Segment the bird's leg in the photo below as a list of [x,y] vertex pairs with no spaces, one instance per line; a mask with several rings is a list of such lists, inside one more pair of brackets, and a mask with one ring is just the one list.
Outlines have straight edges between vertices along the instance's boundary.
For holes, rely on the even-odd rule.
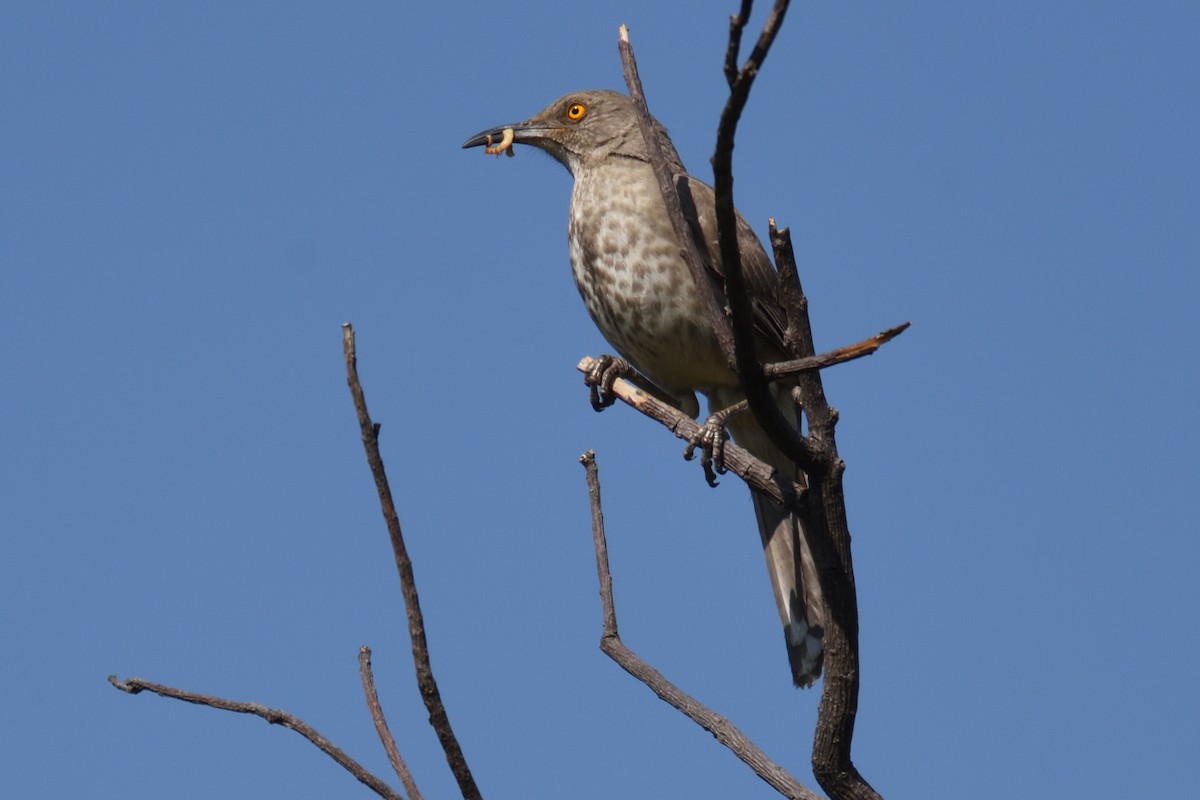
[[634,371],[630,364],[624,359],[615,356],[604,354],[594,360],[590,369],[584,376],[584,383],[590,387],[590,401],[594,410],[599,412],[614,404],[617,398],[612,391],[613,385],[617,379],[633,375]]
[[723,474],[726,470],[724,462],[724,443],[730,438],[725,427],[730,418],[749,409],[747,400],[742,400],[726,408],[711,414],[693,436],[689,437],[683,456],[687,460],[693,460],[697,446],[701,449],[701,464],[704,470],[706,480],[710,486],[717,486],[716,474]]

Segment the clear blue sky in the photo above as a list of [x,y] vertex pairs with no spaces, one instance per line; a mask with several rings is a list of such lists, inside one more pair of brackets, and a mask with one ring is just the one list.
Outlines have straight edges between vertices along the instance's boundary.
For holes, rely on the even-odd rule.
[[[454,796],[414,686],[396,579],[343,377],[340,323],[357,325],[361,368],[413,554],[442,693],[486,797],[774,797],[765,783],[604,658],[580,452],[598,450],[623,632],[629,644],[805,779],[818,693],[791,689],[746,490],[732,478],[710,491],[675,439],[625,408],[594,415],[573,365],[605,350],[569,279],[565,228],[570,176],[532,150],[499,161],[459,147],[476,130],[524,118],[569,89],[623,87],[615,41],[619,22],[630,26],[650,101],[694,173],[706,176],[724,90],[721,73],[728,3],[5,3],[0,9],[0,430],[2,797],[369,797],[357,783],[295,735],[262,722],[109,688],[106,674],[132,675],[292,710],[385,777],[389,773],[361,700],[355,652],[370,643],[389,720],[428,797]],[[911,318],[914,327],[877,356],[830,371],[826,390],[837,407],[859,581],[864,667],[855,756],[864,773],[890,798],[1187,796],[1200,749],[1197,414],[1200,239],[1200,11],[1195,3],[796,4],[750,100],[735,155],[737,204],[762,232],[769,214],[793,229],[820,347],[834,348]]]

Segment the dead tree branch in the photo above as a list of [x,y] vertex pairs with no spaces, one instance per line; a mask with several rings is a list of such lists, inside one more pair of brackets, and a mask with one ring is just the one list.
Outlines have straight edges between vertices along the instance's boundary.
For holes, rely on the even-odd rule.
[[373,675],[371,659],[372,655],[370,648],[365,645],[360,648],[359,655],[360,675],[368,708],[384,749],[393,768],[409,795],[409,800],[423,800],[410,771],[400,753],[388,726],[378,698]]
[[[844,462],[838,457],[835,436],[838,413],[826,400],[819,371],[809,371],[798,376],[801,401],[808,422],[809,438],[820,441],[832,459],[825,469],[810,475],[808,514],[803,519],[831,620],[825,630],[825,674],[812,755],[813,770],[819,782],[834,800],[880,800],[880,796],[853,765],[851,753],[860,682],[858,606],[843,485]],[[794,305],[788,306],[789,324],[797,346],[792,355],[803,357],[814,352],[806,299],[800,283],[788,230],[772,227],[771,236],[781,280],[781,295],[794,298]]]
[[[379,425],[371,421],[357,371],[355,339],[352,325],[343,325],[343,341],[348,383],[356,409],[368,462],[374,478],[391,541],[405,604],[414,662],[420,691],[435,730],[464,800],[481,800],[481,795],[473,779],[460,746],[450,726],[432,671],[411,561],[405,545],[378,445]],[[160,695],[233,712],[253,714],[297,731],[381,796],[401,800],[405,799],[301,720],[288,713],[254,703],[236,701],[190,692],[137,678],[120,681],[114,676],[108,678],[114,687],[131,694],[149,691]],[[422,796],[396,746],[379,704],[371,667],[371,650],[364,645],[359,654],[360,674],[369,710],[390,762],[413,800],[421,800]]]
[[[752,52],[740,69],[737,65],[742,32],[749,19],[752,2],[743,0],[739,14],[732,18],[724,68],[731,92],[719,122],[716,148],[712,158],[718,235],[730,320],[719,319],[710,307],[713,324],[757,421],[779,447],[810,476],[810,488],[803,507],[799,508],[831,617],[825,633],[825,676],[812,757],[814,775],[834,800],[873,800],[879,796],[853,766],[851,750],[859,687],[858,611],[842,482],[845,465],[838,456],[834,434],[838,414],[826,401],[818,368],[805,367],[796,375],[809,433],[803,436],[781,413],[770,391],[768,374],[755,354],[751,300],[742,274],[733,197],[732,153],[736,128],[753,83],[781,25],[789,4],[787,0],[776,0]],[[669,172],[650,119],[626,31],[622,28],[619,47],[635,109],[645,121],[641,128],[678,239],[701,295],[708,299],[713,293],[702,263],[695,267],[688,253],[690,236],[675,196],[675,188],[662,177]],[[794,362],[814,363],[815,351],[807,309],[787,231],[776,230],[772,220],[771,237],[779,280],[778,298],[788,317],[784,340]],[[907,324],[874,337],[877,341],[852,346],[852,351],[864,356],[905,328]],[[725,346],[731,332],[733,348]],[[711,304],[720,310],[720,299]]]
[[[725,68],[730,94],[719,120],[715,152],[711,159],[714,175],[715,209],[719,246],[724,273],[726,299],[729,305],[735,350],[735,367],[745,396],[758,423],[792,460],[808,473],[816,470],[829,455],[819,449],[817,441],[802,436],[779,409],[755,350],[755,337],[751,296],[745,283],[737,237],[736,213],[733,198],[732,156],[736,130],[755,78],[781,26],[789,4],[787,0],[777,0],[750,55],[740,69],[730,62],[730,55],[736,56],[752,3],[744,0],[739,15],[731,20]],[[810,352],[791,355],[798,357],[814,355]]]
[[[794,483],[789,485],[773,476],[774,468],[751,455],[734,442],[726,442],[724,446],[724,459],[727,469],[740,477],[747,483],[781,504],[794,509],[802,502],[804,488]],[[663,425],[676,436],[685,441],[693,440],[701,428],[695,421],[674,406],[655,397],[645,390],[624,379],[618,379],[613,384],[612,391],[613,395],[638,411]],[[595,360],[586,356],[577,366],[577,370],[587,376]]]
[[619,635],[608,558],[598,473],[594,451],[589,451],[579,458],[586,471],[591,512],[594,543],[603,613],[603,630],[600,643],[600,649],[631,675],[646,685],[662,699],[709,732],[755,772],[760,777],[783,795],[794,800],[820,800],[819,796],[801,784],[781,766],[771,759],[726,718],[699,702],[673,684],[623,643]]
[[723,310],[723,304],[710,283],[704,253],[706,248],[703,242],[697,240],[698,233],[689,227],[683,214],[679,191],[687,189],[685,177],[673,173],[664,153],[645,99],[635,58],[626,27],[620,25],[619,47],[624,73],[640,128],[680,250],[704,303],[711,328],[732,368],[734,364],[734,343],[729,321]]
[[763,365],[764,375],[771,380],[818,370],[874,354],[882,346],[910,327],[911,322],[906,322],[881,332],[860,342],[817,355],[780,362]]
[[190,692],[139,678],[120,680],[114,675],[109,675],[108,680],[115,688],[130,694],[136,694],[146,691],[162,696],[226,711],[257,716],[274,725],[279,725],[297,732],[330,757],[365,785],[387,800],[404,800],[403,796],[396,792],[310,726],[290,713],[277,709],[272,709],[257,703],[237,701]]
[[419,690],[430,717],[430,722],[437,735],[464,800],[482,800],[458,740],[454,734],[433,675],[411,560],[407,552],[378,444],[379,424],[372,422],[367,410],[365,398],[357,372],[354,328],[347,322],[343,327],[343,341],[348,383],[355,405],[367,458],[380,499],[382,511],[388,530],[400,579]]

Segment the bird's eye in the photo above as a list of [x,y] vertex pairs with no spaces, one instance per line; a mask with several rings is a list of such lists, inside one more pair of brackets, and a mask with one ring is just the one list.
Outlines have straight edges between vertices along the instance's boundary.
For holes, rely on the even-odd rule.
[[576,102],[571,104],[567,107],[566,113],[567,119],[573,122],[578,122],[586,115],[587,111],[586,107],[584,104]]

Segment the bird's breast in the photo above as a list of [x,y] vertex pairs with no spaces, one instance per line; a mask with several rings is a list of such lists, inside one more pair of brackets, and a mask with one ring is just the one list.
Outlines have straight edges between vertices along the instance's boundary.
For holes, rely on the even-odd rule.
[[630,168],[577,173],[571,202],[569,226],[570,257],[574,278],[586,307],[601,332],[618,353],[662,387],[670,391],[702,390],[734,380],[716,343],[690,272],[682,259],[657,184],[648,166],[630,163]]

